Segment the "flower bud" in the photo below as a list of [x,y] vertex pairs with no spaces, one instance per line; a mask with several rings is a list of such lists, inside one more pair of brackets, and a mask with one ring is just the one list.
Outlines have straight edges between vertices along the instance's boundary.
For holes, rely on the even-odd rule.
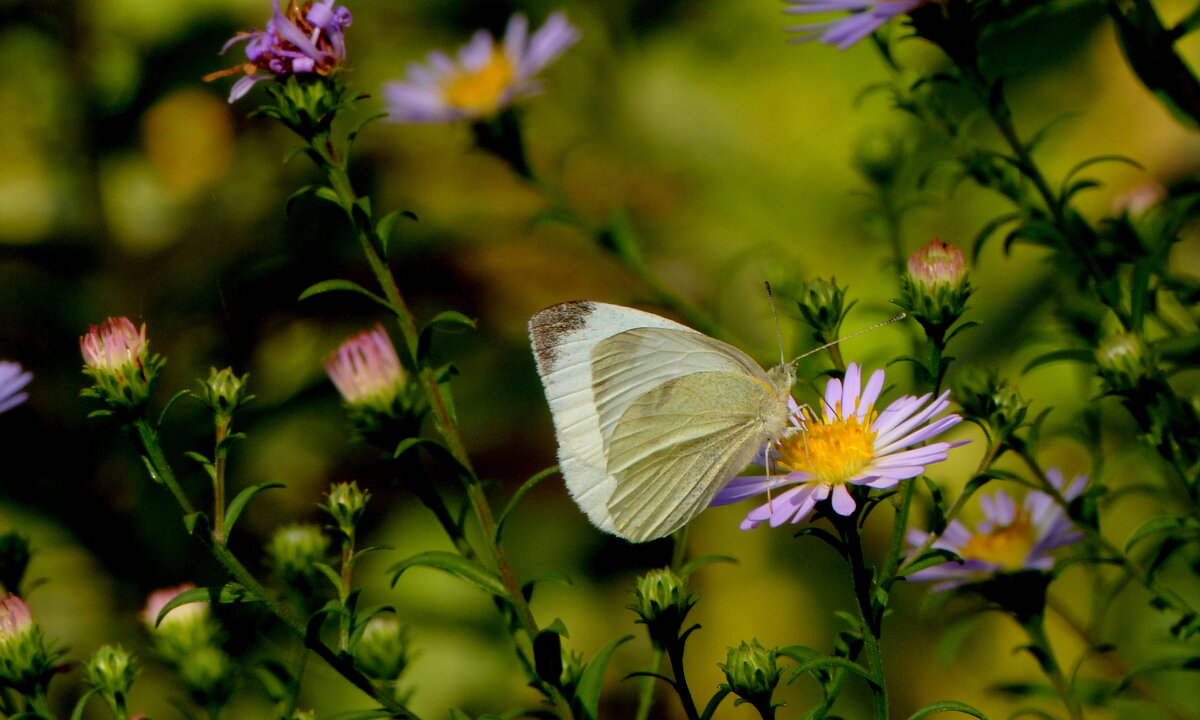
[[892,185],[904,160],[905,151],[902,139],[886,130],[881,130],[862,136],[856,145],[853,161],[855,168],[871,183],[882,188]]
[[324,360],[326,371],[345,401],[352,424],[367,440],[391,450],[400,439],[415,434],[423,410],[417,389],[411,386],[390,339],[380,324],[372,330],[363,332],[350,338]]
[[903,295],[898,305],[913,316],[923,327],[930,338],[940,340],[966,310],[966,301],[973,291],[968,281],[964,258],[961,250],[937,238],[908,257],[907,272],[903,277]]
[[1022,399],[1016,389],[999,378],[995,371],[989,371],[977,366],[969,366],[960,373],[956,380],[953,394],[962,407],[964,417],[975,422],[984,423],[1002,438],[1012,433],[1024,421],[1029,404]]
[[678,639],[686,616],[699,599],[698,595],[688,590],[683,581],[669,567],[657,570],[653,570],[637,579],[635,586],[634,605],[627,606],[641,617],[637,622],[647,625],[651,640],[657,648],[664,649]]
[[221,425],[228,425],[237,409],[251,401],[255,397],[246,392],[248,374],[240,377],[234,374],[231,368],[221,369],[211,368],[208,380],[200,382],[202,388],[200,398],[213,412],[217,423]]
[[805,322],[816,331],[816,338],[821,342],[831,342],[838,337],[841,324],[850,307],[845,304],[846,288],[838,288],[835,278],[826,279],[818,278],[802,284],[801,294],[797,299],[798,308]]
[[172,609],[159,621],[159,616],[166,605],[180,593],[195,589],[195,585],[188,583],[175,587],[158,590],[150,595],[142,614],[142,619],[153,635],[157,651],[168,663],[179,663],[185,657],[199,648],[206,647],[215,643],[219,634],[219,628],[211,616],[209,602],[197,602],[180,605]]
[[117,717],[121,717],[125,714],[118,710],[125,707],[125,702],[138,670],[133,657],[120,646],[104,645],[99,648],[85,667],[84,673],[87,684],[103,695]]
[[233,690],[234,668],[228,655],[214,644],[196,648],[173,663],[177,669],[179,677],[196,703],[205,707],[220,707],[227,703]]
[[317,563],[326,562],[329,549],[329,539],[322,531],[320,526],[313,524],[293,524],[279,528],[273,535],[267,546],[267,551],[272,567],[281,579],[289,585],[309,588],[320,572],[316,567]]
[[1153,362],[1150,351],[1142,339],[1136,333],[1120,333],[1108,337],[1101,341],[1094,352],[1099,372],[1111,391],[1117,392],[1135,389],[1151,370]]
[[18,592],[26,571],[31,555],[28,538],[16,532],[11,532],[0,535],[0,584],[6,592],[13,593]]
[[747,702],[758,708],[769,708],[773,693],[782,675],[782,669],[776,665],[777,650],[773,649],[768,651],[755,639],[749,644],[743,642],[738,648],[729,648],[726,663],[720,666],[725,674],[729,690],[739,697],[741,702]]
[[353,654],[357,665],[362,672],[373,679],[384,681],[395,681],[404,671],[408,663],[408,634],[395,617],[385,616],[376,616],[369,621],[355,645]]
[[149,399],[155,380],[165,361],[158,356],[149,354],[145,324],[138,328],[126,317],[110,318],[100,326],[91,325],[88,333],[80,338],[80,347],[84,362],[84,373],[92,378],[93,386],[83,391],[82,395],[99,398],[116,409],[137,410],[143,407]]
[[40,625],[34,621],[30,609],[18,596],[9,594],[0,597],[0,687],[11,687],[24,694],[31,694],[44,688],[55,671],[53,665],[55,655],[46,649]]
[[356,482],[332,484],[327,494],[327,502],[322,507],[333,519],[340,530],[347,536],[352,535],[365,510],[366,505],[371,496],[369,492],[359,489]]

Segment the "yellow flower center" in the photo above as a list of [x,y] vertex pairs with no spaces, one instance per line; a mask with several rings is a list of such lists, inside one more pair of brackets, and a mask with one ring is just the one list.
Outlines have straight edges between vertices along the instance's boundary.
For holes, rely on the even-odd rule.
[[819,481],[830,485],[841,484],[854,477],[873,459],[875,432],[870,428],[875,415],[869,411],[863,421],[856,415],[823,422],[808,413],[806,427],[780,440],[777,446],[780,454],[779,466],[789,471],[805,471]]
[[1016,571],[1022,569],[1029,554],[1036,542],[1035,531],[1028,518],[1019,513],[1012,523],[1006,526],[997,528],[986,534],[975,534],[962,548],[961,555],[968,559],[976,559],[995,564],[1005,571]]
[[506,55],[500,47],[493,47],[490,60],[482,67],[471,73],[460,73],[449,82],[444,92],[447,103],[472,115],[486,115],[498,110],[505,92],[513,82],[515,75],[514,70]]

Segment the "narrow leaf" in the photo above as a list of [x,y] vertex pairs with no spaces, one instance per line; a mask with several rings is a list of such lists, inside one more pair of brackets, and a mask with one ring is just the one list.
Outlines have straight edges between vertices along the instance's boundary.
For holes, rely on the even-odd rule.
[[455,328],[465,328],[472,329],[476,328],[476,322],[467,316],[457,311],[448,310],[437,314],[432,318],[421,328],[418,339],[417,352],[417,358],[420,363],[429,356],[432,344],[432,334],[435,329],[446,327]]
[[373,293],[352,281],[341,279],[330,279],[313,284],[304,290],[299,297],[301,301],[322,293],[334,291],[346,291],[361,294],[376,303],[394,312],[387,300]]
[[401,574],[412,567],[429,567],[441,570],[473,584],[483,590],[501,598],[508,598],[508,592],[500,578],[493,572],[461,556],[446,551],[427,551],[407,559],[388,569],[392,576],[391,585],[394,587]]
[[498,517],[494,537],[497,545],[500,541],[502,532],[508,518],[527,493],[545,479],[559,472],[558,466],[553,466],[542,471],[529,478],[514,494]]
[[1070,361],[1090,364],[1095,362],[1094,354],[1090,351],[1082,349],[1064,349],[1043,354],[1032,360],[1023,368],[1022,374],[1026,374],[1038,367],[1057,362],[1066,361]]
[[939,701],[927,705],[919,710],[909,717],[909,720],[919,720],[935,713],[948,712],[956,712],[984,720],[988,718],[980,711],[967,704],[955,701]]
[[736,558],[730,556],[717,554],[706,554],[694,558],[690,560],[681,567],[678,574],[680,578],[685,580],[695,571],[706,565],[718,562],[726,562],[735,564],[738,562]]
[[597,716],[603,680],[607,666],[616,649],[625,642],[634,639],[634,635],[629,634],[609,642],[589,661],[582,671],[575,692],[575,699],[579,704],[587,720],[596,720]]
[[1138,543],[1146,538],[1156,534],[1179,530],[1185,531],[1189,535],[1200,531],[1200,521],[1193,518],[1168,516],[1158,516],[1148,520],[1131,533],[1124,544],[1124,551],[1128,552]]
[[287,486],[282,483],[273,482],[257,484],[243,489],[233,500],[227,509],[224,522],[226,537],[231,533],[234,525],[242,512],[251,499],[264,490],[275,488],[282,488]]

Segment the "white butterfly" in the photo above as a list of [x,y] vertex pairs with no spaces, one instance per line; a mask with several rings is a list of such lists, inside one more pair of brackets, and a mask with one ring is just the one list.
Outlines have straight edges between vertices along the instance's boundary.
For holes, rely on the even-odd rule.
[[768,443],[782,435],[787,425],[789,393],[795,377],[793,364],[783,364],[767,372],[740,350],[683,325],[649,313],[615,305],[589,301],[575,301],[552,306],[534,315],[529,324],[532,347],[556,428],[560,468],[572,497],[597,527],[637,543],[669,535],[704,510],[718,491]]

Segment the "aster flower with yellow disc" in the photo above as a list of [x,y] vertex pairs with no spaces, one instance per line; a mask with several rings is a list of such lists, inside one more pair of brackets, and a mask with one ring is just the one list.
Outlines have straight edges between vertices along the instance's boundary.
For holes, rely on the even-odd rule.
[[411,64],[407,69],[407,79],[384,84],[383,91],[390,120],[399,123],[447,123],[463,120],[479,120],[491,117],[517,99],[538,94],[542,85],[533,78],[579,40],[580,33],[561,12],[555,12],[530,36],[525,15],[516,14],[509,20],[502,44],[496,42],[488,31],[480,29],[454,59],[440,51],[430,53],[425,64]]
[[948,450],[966,442],[938,442],[919,446],[959,423],[962,418],[955,414],[939,417],[949,406],[948,391],[935,398],[931,395],[900,397],[878,413],[874,408],[884,386],[885,373],[881,370],[874,371],[863,388],[860,366],[850,363],[843,379],[831,379],[827,384],[820,416],[808,407],[793,405],[791,430],[771,447],[764,462],[770,464],[771,474],[736,477],[716,496],[711,505],[725,505],[787,487],[785,491],[770,495],[766,503],[750,511],[741,524],[742,529],[751,529],[767,521],[773,528],[787,522],[798,523],[809,516],[818,503],[829,500],[834,512],[849,517],[858,508],[850,486],[886,489],[923,473],[927,465],[945,460]]
[[[931,589],[936,592],[973,582],[987,580],[999,574],[1026,571],[1048,571],[1055,565],[1051,552],[1081,538],[1083,534],[1075,529],[1063,509],[1049,493],[1031,489],[1025,495],[1020,505],[1003,489],[980,499],[985,518],[973,532],[959,520],[952,520],[932,547],[948,550],[962,558],[962,562],[951,561],[918,571],[909,576],[907,580],[939,582]],[[1068,502],[1082,495],[1088,478],[1080,474],[1067,484],[1060,470],[1052,468],[1046,471],[1047,480]],[[908,540],[913,546],[920,546],[928,540],[928,534],[916,529],[910,529]]]

